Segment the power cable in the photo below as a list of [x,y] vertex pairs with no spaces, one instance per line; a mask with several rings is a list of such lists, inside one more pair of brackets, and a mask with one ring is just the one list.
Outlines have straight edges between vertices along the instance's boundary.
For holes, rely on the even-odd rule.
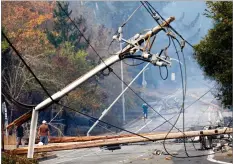
[[[180,46],[180,47],[182,54],[184,65],[184,73],[185,75],[184,84],[181,85],[185,85],[183,87],[184,91],[183,106],[182,110],[183,116],[183,133],[185,130],[185,107],[184,109],[185,103],[184,105],[185,101],[187,88],[187,77],[186,68],[186,64],[184,55],[182,46],[181,45],[177,39],[175,37],[175,39],[178,43]],[[182,68],[181,65],[180,60],[179,58],[180,72],[181,70],[182,82],[183,80]],[[184,145],[185,151],[187,156],[189,156],[187,151],[186,148],[185,137],[184,139]],[[177,54],[177,56],[179,56],[178,53],[178,51],[175,44],[173,40],[172,41],[174,46]]]
[[[70,17],[66,12],[61,5],[59,1],[57,1],[58,4],[61,9],[66,15],[73,24],[74,24],[75,28],[77,28],[80,33],[82,36],[90,46],[96,54],[100,59],[106,66],[107,67],[108,67],[102,58],[97,52],[94,48],[86,38],[84,35],[73,20]],[[113,71],[112,71],[114,75],[128,87],[134,94],[146,104],[152,109],[161,117],[165,120],[168,120],[164,117],[159,113],[150,105],[139,95],[125,82]],[[175,128],[179,131],[181,132],[178,128],[174,127]],[[168,123],[172,125],[172,123],[168,121]]]
[[[143,99],[133,90],[131,89],[133,88],[129,87],[136,95],[150,107],[163,118],[166,120],[165,118],[156,111]],[[103,59],[98,55],[98,54],[90,44],[87,40],[86,40],[92,48],[94,51],[95,52],[96,52],[96,53],[104,63]],[[112,72],[121,80],[119,76],[117,74],[116,75],[114,71]],[[180,130],[175,127],[176,129],[180,131]],[[171,124],[169,121],[167,122]],[[76,28],[78,29],[77,25]],[[83,37],[84,37],[84,36],[82,33]],[[81,32],[80,29],[79,31]],[[125,82],[124,83],[127,85]],[[58,1],[58,3],[59,3],[59,2]],[[61,8],[61,5],[60,6]],[[58,102],[57,101],[57,103],[58,103]]]
[[[182,81],[183,95],[183,133],[184,131],[184,117],[185,119],[184,114],[184,103],[186,92],[186,86],[187,76],[185,75],[185,88],[183,85],[183,75],[181,75],[182,77]],[[151,15],[154,19],[153,14],[154,16],[154,14],[152,10],[151,10],[149,6],[148,7],[150,11],[150,13],[148,10],[148,9],[144,6],[147,10]],[[182,50],[183,48],[180,44],[181,48],[182,54],[183,55],[183,59],[185,60],[184,55]],[[185,150],[187,157],[188,155],[186,149],[185,143],[185,139],[184,142]],[[159,17],[162,17],[157,11],[156,12],[154,8],[153,8],[155,12],[159,15],[161,16]],[[186,75],[186,65],[185,67],[185,73]],[[155,21],[159,24],[158,20]],[[176,122],[177,122],[179,117],[178,117]],[[163,20],[166,22],[164,18]],[[177,43],[181,44],[179,42]],[[175,39],[178,41],[176,38]],[[178,54],[177,50],[176,51]],[[161,69],[160,72],[161,74]],[[148,5],[148,2],[147,3]],[[170,40],[170,37],[169,38]],[[181,66],[180,67],[181,69]],[[182,69],[181,70],[182,72]]]
[[70,110],[80,114],[87,117],[95,120],[105,124],[113,127],[118,129],[129,133],[140,137],[143,138],[144,138],[150,141],[154,142],[155,141],[149,138],[136,133],[130,131],[123,128],[121,128],[117,126],[111,124],[101,120],[97,118],[96,118],[84,113],[77,110],[68,106],[61,104],[59,102],[55,103]]
[[53,98],[51,96],[48,92],[47,90],[40,81],[29,66],[18,51],[13,45],[3,31],[2,29],[2,34],[4,38],[5,38],[9,45],[15,52],[16,54],[24,64],[26,67],[36,80],[37,82],[41,87],[50,99],[54,102]]
[[165,66],[166,70],[166,74],[165,78],[163,77],[161,71],[161,67],[159,65],[160,78],[161,76],[162,80],[166,80],[168,77],[168,70],[167,66]]
[[[186,71],[186,65],[185,68],[185,86],[184,88],[183,81],[183,77],[182,73],[181,64],[179,63],[180,64],[180,68],[182,80],[183,96],[183,102],[181,111],[183,108],[183,133],[184,131],[184,117],[185,119],[184,114],[184,104],[186,92],[186,84],[187,80]],[[153,15],[155,14],[152,15],[151,13],[153,13],[153,11],[149,8],[152,7],[156,13],[168,24],[164,18],[153,8],[153,6],[152,6],[147,2],[145,2],[149,5],[148,7],[150,11],[150,13],[148,10],[145,6],[144,6],[147,10],[151,15],[154,19]],[[186,155],[189,156],[187,152],[185,142],[185,138],[184,140],[184,144]],[[182,49],[183,49],[181,46],[182,56],[183,54],[183,58],[185,61],[184,55]],[[176,121],[174,125],[175,125],[179,118],[179,116],[178,116]],[[158,20],[155,21],[159,24]],[[177,49],[176,48],[176,53],[178,53]],[[174,46],[175,46],[174,42],[172,39]],[[171,131],[173,128],[172,126]],[[171,24],[167,25],[170,26],[170,25]],[[173,30],[176,32],[174,29]],[[176,38],[175,39],[178,41]],[[161,69],[160,72],[161,74]],[[163,145],[165,146],[164,143]],[[182,36],[181,37],[182,39]],[[169,38],[170,40],[170,37]],[[164,141],[165,143],[165,140]]]
[[2,89],[2,93],[1,93],[4,97],[15,105],[21,108],[27,109],[31,109],[35,107],[36,105],[25,104],[16,100],[16,99],[9,95],[6,91]]
[[[185,106],[185,111],[187,109],[197,102],[203,97],[211,91],[214,87],[211,88],[197,99],[189,105],[186,107]],[[156,127],[151,131],[153,131],[158,128],[160,127],[168,121],[164,121],[163,123]],[[173,117],[169,119],[169,120],[173,119],[176,115],[173,116]]]
[[[120,27],[122,27],[123,28],[133,16],[136,12],[142,5],[141,5],[137,7],[133,12],[127,19]],[[111,46],[114,41],[115,40],[112,40],[109,45],[107,50],[110,55],[111,53],[110,54],[109,50]],[[118,31],[119,30],[115,30],[117,31],[113,34],[116,35]]]
[[[173,38],[176,40],[180,47],[183,59],[184,65],[185,80],[184,89],[185,89],[184,92],[184,97],[183,101],[185,101],[187,85],[187,77],[186,68],[186,64],[184,55],[183,50],[184,46],[181,45],[181,44],[176,37]],[[184,133],[185,125],[185,109],[183,105],[183,131]],[[187,155],[188,156],[189,156],[186,149],[185,139],[184,138],[184,143],[185,151]],[[177,55],[178,55],[178,51],[175,44],[173,40],[172,41],[174,46],[176,50]],[[180,60],[179,58],[179,63],[181,71],[182,71],[181,66]],[[183,82],[183,76],[181,72],[182,80]]]
[[[168,24],[166,21],[165,19],[163,19],[161,15],[153,8],[151,9],[150,7],[152,7],[146,2],[148,6],[147,7],[145,6],[143,2],[141,2],[146,9],[150,14],[152,17],[160,26],[161,27],[160,23],[159,23],[158,19],[155,19],[154,15],[155,17],[155,15],[153,11],[152,10],[152,9],[164,20],[165,20],[165,22]],[[182,80],[183,96],[183,102],[181,110],[181,112],[183,108],[183,133],[184,131],[184,105],[186,90],[186,83],[185,81],[185,86],[184,88],[183,82],[183,78],[181,65],[180,63],[180,68]],[[181,113],[180,112],[179,116],[178,116],[176,121],[175,124],[174,124],[169,132],[173,129],[178,120]],[[187,156],[188,156],[186,149],[185,142],[184,140],[185,151]],[[169,47],[170,45],[170,38],[168,35],[169,39]],[[176,52],[178,56],[179,59],[179,56],[176,48]],[[161,69],[160,71],[160,76],[161,74]],[[172,39],[173,43],[174,45],[174,42]],[[163,79],[162,75],[161,78]],[[169,134],[168,132],[167,136]],[[186,68],[185,71],[186,73]],[[165,138],[164,141],[165,143]],[[148,7],[148,10],[147,8]]]
[[[67,108],[70,109],[71,109],[71,108],[61,104],[57,101],[53,100],[52,98],[46,89],[37,77],[21,56],[17,49],[15,48],[6,36],[2,30],[2,34],[7,41],[8,43],[20,58],[22,60],[26,67],[35,78],[38,83],[40,84],[43,89],[53,101],[55,103],[62,106]],[[149,140],[152,141],[151,139],[135,133],[129,131],[122,128],[120,128],[118,127],[105,122],[97,119],[93,117],[87,115],[81,112],[77,111],[75,111],[83,115],[94,119],[106,124],[114,127],[127,132],[133,134],[134,134],[141,137]],[[79,32],[85,37],[81,32],[81,31]],[[95,50],[94,48],[93,48],[96,53],[98,54]],[[103,59],[99,56],[102,61]],[[60,2],[56,2],[59,4],[60,4]],[[64,12],[64,9],[60,6],[63,10]],[[92,47],[89,42],[88,42],[91,47]]]
[[183,40],[190,46],[193,48],[194,48],[194,46],[182,37],[183,36],[179,34],[171,25],[167,23],[165,19],[158,13],[160,12],[157,12],[155,8],[147,1],[144,2],[147,3],[156,13],[157,14],[164,20],[162,21],[165,21],[172,30],[173,31]]
[[[158,21],[159,19],[156,19],[156,14],[151,9],[150,7],[148,7],[148,4],[147,7],[145,6],[144,1],[140,1],[141,3],[147,11],[151,16],[157,23],[165,31],[165,29],[160,24],[159,21]],[[145,1],[146,2],[146,1]],[[147,7],[148,7],[148,8]],[[167,22],[166,23],[167,23]]]
[[[142,64],[146,62],[144,61],[137,64],[129,64],[124,61],[125,60],[122,60],[124,64],[125,64],[129,66],[135,66],[133,67],[138,66]],[[135,59],[131,59],[133,60]],[[133,62],[134,62],[135,61],[133,61]]]
[[[27,66],[28,70],[31,70],[29,71],[33,74],[37,81],[48,95],[54,102],[55,103],[56,103],[63,106],[64,107],[69,108],[67,109],[72,109],[69,107],[65,106],[61,104],[59,104],[59,102],[53,100],[49,93],[47,91],[43,86],[41,82],[40,84],[39,78],[38,80],[37,78],[30,68],[23,59],[20,55],[19,56],[26,66]],[[20,54],[16,52],[18,52],[14,47],[9,41],[8,38],[7,39],[3,32],[2,31],[4,37],[5,37],[11,47],[12,47],[17,54],[17,55]],[[97,54],[98,54],[85,37],[84,36],[81,32],[81,34],[82,34],[84,38],[89,44],[96,53]],[[88,116],[87,115],[77,111],[75,111],[83,115],[84,115]],[[139,95],[139,99],[140,98],[147,104],[145,101],[146,100],[143,100]],[[147,137],[142,136],[141,137],[145,138]],[[112,125],[113,126],[116,128],[117,128],[116,126]],[[101,122],[102,122],[104,121],[98,120]],[[125,130],[123,129],[121,128],[121,130]],[[135,135],[139,135],[137,134],[135,133]],[[60,4],[59,2],[56,3]],[[108,123],[105,122],[107,125]],[[130,134],[130,131],[126,131],[129,132]],[[101,56],[100,59],[102,59]],[[150,140],[151,139],[147,138],[148,139]],[[61,5],[60,6],[62,9]],[[133,91],[132,88],[131,90]],[[134,93],[137,95],[135,92]],[[164,119],[166,120],[165,117]],[[168,122],[171,124],[169,121]],[[91,117],[90,115],[89,117]],[[93,116],[92,118],[94,118]],[[110,123],[109,125],[111,125]]]
[[142,5],[141,5],[139,6],[138,6],[128,18],[121,26],[122,27],[124,27],[128,21],[129,21],[139,8],[141,8]]
[[[187,43],[192,47],[193,47],[190,43],[183,38],[175,29],[171,27],[171,25],[167,23],[170,28],[180,37]],[[173,155],[169,153],[171,156],[178,158],[185,158],[196,157],[207,156],[205,155],[191,156],[184,157],[180,157],[174,156]],[[166,23],[166,20],[160,15],[160,16]],[[210,155],[209,153],[208,155]],[[147,1],[147,3],[148,3],[148,2]],[[158,14],[159,16],[159,13]],[[184,125],[184,124],[183,123],[183,125]],[[165,141],[165,140],[164,139],[164,141]],[[186,153],[187,155],[187,152]]]
[[[154,142],[154,140],[149,139],[151,138],[145,137],[143,136],[132,132],[116,126],[110,124],[106,122],[102,121],[98,119],[83,113],[73,109],[74,112],[75,110],[76,112],[81,114],[85,116],[99,121],[100,122],[104,123],[108,125],[116,128],[127,132],[141,137]],[[45,91],[47,93],[48,93],[46,89],[40,81],[36,76],[29,66],[27,64],[23,59],[21,56],[22,55],[19,55],[20,58],[23,62],[32,75],[37,79],[37,81]],[[5,35],[4,33],[3,35],[7,40],[9,44],[17,54],[20,54],[15,47],[14,47]],[[67,108],[68,109],[72,110],[72,108],[69,107],[61,104],[57,101],[55,101],[52,99],[54,103]],[[49,97],[51,97],[50,94]]]
[[[165,121],[159,125],[151,130],[152,131],[156,130],[157,129],[166,123],[168,122],[166,121]],[[169,121],[173,119],[176,115],[174,115],[174,116],[167,120],[169,120]]]

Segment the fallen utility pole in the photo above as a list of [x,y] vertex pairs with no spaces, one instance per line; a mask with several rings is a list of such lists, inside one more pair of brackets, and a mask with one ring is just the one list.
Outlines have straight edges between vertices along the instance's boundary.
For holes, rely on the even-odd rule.
[[[45,152],[62,150],[77,149],[95,147],[111,145],[118,144],[135,143],[140,142],[144,142],[148,141],[148,139],[137,136],[133,136],[116,138],[108,139],[103,139],[91,141],[81,142],[60,143],[52,144],[41,146],[36,146],[35,148],[35,152]],[[149,138],[154,141],[162,140],[167,139],[174,139],[201,136],[206,136],[224,134],[228,134],[233,132],[233,128],[225,128],[221,129],[206,130],[200,131],[188,131],[184,132],[184,134],[181,132],[177,132],[169,133],[167,136],[167,132],[160,133],[156,133],[140,134],[145,137]],[[27,146],[22,148],[18,148],[11,151],[14,154],[26,154],[28,150]]]
[[[89,141],[100,140],[111,139],[116,138],[129,137],[136,136],[132,134],[122,134],[120,135],[115,135],[99,136],[83,136],[79,137],[81,136],[75,137],[51,137],[49,143],[58,143],[73,142],[84,142]],[[39,141],[40,140],[36,140],[38,144]],[[147,134],[149,134],[148,132]],[[142,135],[144,135],[143,133]]]
[[[174,17],[170,17],[160,25],[155,27],[149,31],[142,35],[139,35],[139,37],[134,39],[131,43],[126,46],[121,50],[114,55],[110,57],[100,64],[67,86],[50,97],[46,99],[40,103],[33,109],[32,114],[32,118],[31,120],[29,140],[28,151],[27,157],[29,158],[33,158],[34,150],[34,145],[36,137],[36,133],[38,117],[39,111],[44,109],[51,104],[55,102],[52,101],[57,101],[79,86],[79,85],[83,83],[95,75],[99,72],[107,68],[113,64],[121,60],[128,54],[133,54],[131,50],[136,46],[131,46],[134,45],[140,45],[151,37],[152,37],[169,25],[171,22],[175,20],[175,18]],[[164,61],[164,59],[162,59],[156,55],[153,55],[151,59],[147,62],[150,62],[154,64],[154,65],[158,64],[162,65]],[[133,58],[133,55],[129,55],[129,57]],[[149,56],[147,53],[147,57]],[[162,62],[160,61],[163,60]]]

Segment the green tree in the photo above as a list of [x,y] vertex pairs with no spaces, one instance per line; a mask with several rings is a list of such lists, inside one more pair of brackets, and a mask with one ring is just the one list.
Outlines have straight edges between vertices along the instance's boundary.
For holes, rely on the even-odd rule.
[[232,104],[232,2],[228,1],[222,2],[207,2],[208,9],[206,11],[205,15],[213,20],[213,28],[209,30],[207,35],[201,40],[199,44],[195,45],[196,55],[196,59],[201,67],[205,73],[205,75],[211,79],[215,80],[218,84],[218,88],[216,96],[225,106]]
[[[69,42],[73,44],[74,45],[76,50],[79,49],[83,49],[87,48],[87,44],[81,41],[82,37],[82,36],[79,32],[75,27],[73,23],[71,22],[66,14],[67,12],[70,17],[71,17],[72,11],[73,10],[69,11],[69,3],[67,2],[60,2],[61,5],[64,10],[64,11],[57,5],[55,9],[54,8],[53,16],[54,20],[53,29],[51,30],[47,29],[47,37],[51,44],[53,44],[55,48],[58,48],[60,45],[66,43],[64,42]],[[81,16],[75,20],[74,18],[75,23],[79,26],[83,33],[86,31],[85,19]]]

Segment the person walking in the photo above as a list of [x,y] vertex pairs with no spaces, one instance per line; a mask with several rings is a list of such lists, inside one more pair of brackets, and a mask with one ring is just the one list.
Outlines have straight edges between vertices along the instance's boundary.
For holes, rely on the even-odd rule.
[[22,126],[23,125],[19,125],[18,127],[17,125],[16,132],[16,146],[18,149],[20,144],[21,146],[21,141],[24,135],[24,131],[23,133],[24,130]]
[[148,115],[148,105],[144,103],[142,106],[143,110],[144,119],[147,119]]
[[49,128],[47,123],[44,119],[42,122],[42,126],[41,124],[38,131],[38,135],[40,138],[40,142],[41,142],[45,145],[47,145],[49,140],[50,134]]

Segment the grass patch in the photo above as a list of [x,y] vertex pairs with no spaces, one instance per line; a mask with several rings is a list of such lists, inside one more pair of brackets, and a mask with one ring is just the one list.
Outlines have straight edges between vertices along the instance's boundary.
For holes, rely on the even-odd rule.
[[25,156],[14,155],[6,153],[1,152],[3,153],[1,154],[2,156],[1,163],[4,164],[38,164],[39,162],[37,160],[33,159],[29,159]]

